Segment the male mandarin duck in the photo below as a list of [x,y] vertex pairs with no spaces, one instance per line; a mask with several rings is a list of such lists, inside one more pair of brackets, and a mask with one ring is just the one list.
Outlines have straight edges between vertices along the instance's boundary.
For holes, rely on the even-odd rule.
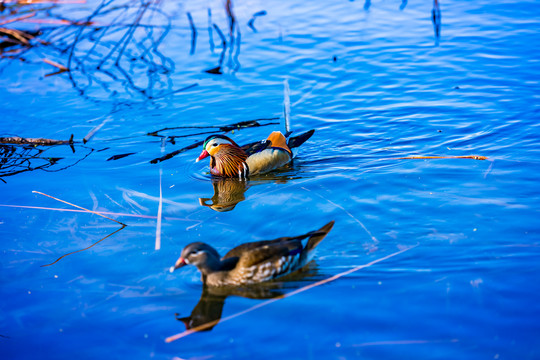
[[293,157],[292,149],[300,146],[313,135],[314,129],[295,137],[290,138],[288,142],[285,136],[279,131],[272,132],[267,139],[261,142],[252,143],[241,147],[228,137],[223,135],[212,135],[207,138],[203,145],[203,150],[197,160],[197,162],[209,156],[211,157],[210,162],[210,173],[217,176],[244,179],[251,175],[263,174],[281,167],[290,162]]
[[[189,264],[195,265],[201,273],[203,283],[208,286],[247,285],[267,281],[293,272],[301,268],[311,260],[312,253],[316,246],[320,243],[333,227],[334,220],[319,229],[296,237],[283,237],[278,239],[245,243],[232,249],[223,257],[211,246],[201,242],[195,242],[186,246],[174,266],[170,268],[170,272]],[[303,246],[301,240],[308,238],[307,244]]]

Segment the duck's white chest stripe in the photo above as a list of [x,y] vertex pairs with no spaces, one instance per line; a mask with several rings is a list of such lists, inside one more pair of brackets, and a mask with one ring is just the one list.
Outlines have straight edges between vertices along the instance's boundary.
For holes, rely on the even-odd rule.
[[248,169],[245,162],[242,163],[243,169],[238,169],[238,175],[240,179],[244,178],[245,179],[247,178],[248,170]]

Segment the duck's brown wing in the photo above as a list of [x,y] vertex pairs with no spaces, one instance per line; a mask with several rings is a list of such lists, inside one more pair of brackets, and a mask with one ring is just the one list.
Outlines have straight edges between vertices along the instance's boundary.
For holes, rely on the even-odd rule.
[[248,268],[252,266],[262,264],[268,262],[272,262],[277,261],[281,258],[299,254],[304,250],[300,240],[290,240],[292,241],[274,242],[269,242],[265,244],[260,244],[257,246],[244,251],[239,256],[238,267],[244,268]]
[[[230,250],[222,259],[238,260],[238,266],[247,267],[268,261],[274,258],[278,259],[284,256],[291,256],[296,255],[305,251],[309,252],[313,250],[331,230],[335,221],[331,221],[319,229],[312,231],[302,235],[290,237],[283,237],[272,240],[268,240],[246,243],[240,245]],[[308,242],[304,248],[301,241],[308,238]]]
[[235,258],[239,259],[238,266],[247,267],[268,261],[273,258],[279,258],[286,256],[295,255],[303,251],[303,246],[301,240],[321,235],[319,230],[315,230],[302,235],[290,237],[283,237],[272,240],[268,240],[246,243],[240,245],[230,250],[222,259]]

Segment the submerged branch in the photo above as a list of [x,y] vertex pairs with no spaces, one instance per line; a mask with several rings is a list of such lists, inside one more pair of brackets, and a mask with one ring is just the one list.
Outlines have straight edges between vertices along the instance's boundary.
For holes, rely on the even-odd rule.
[[164,128],[151,132],[147,133],[147,135],[152,136],[161,136],[157,134],[164,131],[172,130],[181,129],[213,129],[211,128],[219,129],[218,131],[228,132],[229,131],[245,128],[265,126],[270,124],[261,125],[258,121],[268,121],[281,119],[278,117],[273,117],[271,118],[260,118],[252,120],[243,121],[235,123],[229,125],[217,126],[190,126],[168,127]]
[[123,229],[128,225],[122,224],[121,228],[118,229],[110,234],[109,234],[98,241],[87,247],[83,249],[77,250],[63,255],[53,262],[48,264],[42,265],[39,267],[45,267],[50,266],[56,263],[65,257],[66,257],[73,254],[87,250],[91,248],[99,243],[115,234]]
[[251,28],[253,32],[257,32],[257,31],[254,25],[255,20],[257,17],[266,15],[267,13],[266,11],[262,10],[263,11],[259,11],[253,14],[252,18],[248,21],[248,27],[250,27]]
[[196,148],[200,146],[204,143],[204,141],[200,141],[195,143],[181,149],[174,151],[163,156],[158,158],[156,158],[150,161],[151,164],[155,164],[169,159],[175,156],[188,150]]
[[[279,124],[272,122],[261,124],[257,121],[269,121],[279,119],[279,117],[275,118],[266,118],[244,121],[228,125],[220,126],[192,126],[170,127],[165,128],[146,134],[152,136],[164,137],[165,136],[157,134],[160,132],[177,129],[217,129],[217,130],[208,132],[178,136],[166,136],[172,140],[179,137],[186,137],[207,134],[212,134],[216,132],[226,132],[243,129],[243,128],[260,127]],[[205,141],[199,141],[180,149],[154,159],[149,162],[155,164],[169,159],[188,150],[196,148],[202,145]]]
[[187,12],[187,16],[189,21],[192,34],[191,45],[190,55],[193,55],[195,52],[196,46],[197,32],[192,16],[190,12]]

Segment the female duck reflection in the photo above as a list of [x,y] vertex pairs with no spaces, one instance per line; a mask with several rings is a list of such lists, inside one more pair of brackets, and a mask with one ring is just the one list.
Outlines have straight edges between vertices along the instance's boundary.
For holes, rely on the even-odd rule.
[[184,323],[186,330],[205,331],[210,331],[218,324],[222,316],[223,307],[228,296],[237,296],[252,299],[262,300],[276,298],[285,295],[285,290],[294,290],[300,287],[305,282],[313,282],[317,280],[319,273],[316,264],[312,262],[299,271],[279,279],[279,282],[271,282],[243,288],[225,287],[213,287],[203,286],[201,297],[189,316],[182,317],[176,312],[175,319]]

